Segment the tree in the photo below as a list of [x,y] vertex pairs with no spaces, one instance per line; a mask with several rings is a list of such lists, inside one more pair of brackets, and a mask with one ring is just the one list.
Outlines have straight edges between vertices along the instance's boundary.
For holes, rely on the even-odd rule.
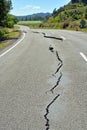
[[5,17],[4,23],[6,27],[12,28],[14,25],[15,24],[18,22],[18,19],[14,16],[10,14],[6,14],[8,15]]
[[80,1],[78,0],[71,0],[72,3],[78,3]]
[[45,16],[43,20],[45,22],[47,22],[49,18],[49,16]]
[[57,14],[57,12],[56,7],[53,11],[52,15],[54,18]]
[[81,1],[85,4],[87,4],[87,0],[83,0]]
[[17,24],[19,20],[18,19],[17,17],[13,16],[14,25],[15,24]]
[[87,9],[86,7],[85,13],[85,17],[87,20]]
[[72,3],[76,3],[81,2],[85,4],[87,4],[87,0],[71,0]]
[[4,23],[5,18],[9,12],[12,8],[12,5],[11,0],[0,0],[0,26],[5,26]]

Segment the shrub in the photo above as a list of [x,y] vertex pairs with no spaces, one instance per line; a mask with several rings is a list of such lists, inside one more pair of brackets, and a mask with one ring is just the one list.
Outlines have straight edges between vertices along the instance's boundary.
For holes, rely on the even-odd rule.
[[48,23],[54,23],[55,21],[56,20],[52,17],[50,17],[48,21]]
[[8,30],[7,29],[0,29],[0,41],[3,40],[6,36],[7,38]]
[[14,26],[14,22],[12,21],[8,21],[7,23],[7,27],[12,28]]
[[76,29],[78,27],[79,29],[80,24],[78,22],[74,21],[75,22],[71,22],[69,26],[69,28],[74,29]]
[[59,23],[55,23],[53,28],[56,29],[60,28],[59,27]]
[[65,21],[62,25],[61,27],[64,29],[68,27],[70,23],[69,21]]
[[39,23],[39,28],[43,28],[44,26],[42,22],[40,25]]

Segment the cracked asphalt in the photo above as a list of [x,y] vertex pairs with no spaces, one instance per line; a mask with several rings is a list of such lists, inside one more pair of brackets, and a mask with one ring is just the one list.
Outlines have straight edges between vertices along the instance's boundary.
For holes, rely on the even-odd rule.
[[27,27],[21,26],[20,30],[24,33],[24,39],[18,44],[14,48],[4,55],[1,54],[4,53],[11,47],[17,43],[9,46],[0,52],[0,67],[0,130],[86,130],[87,128],[87,62],[81,57],[80,52],[83,52],[87,57],[87,43],[86,45],[87,37],[86,33],[72,31],[56,30],[31,30]]

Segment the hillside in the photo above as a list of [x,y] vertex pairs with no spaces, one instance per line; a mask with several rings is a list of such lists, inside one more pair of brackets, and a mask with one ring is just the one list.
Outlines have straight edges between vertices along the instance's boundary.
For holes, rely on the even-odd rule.
[[86,18],[87,12],[87,5],[85,5],[82,3],[73,3],[75,4],[70,3],[64,6],[65,7],[61,7],[57,10],[54,10],[52,14],[52,17],[56,20],[54,21],[62,22],[60,21],[71,20],[72,21],[82,19],[82,18],[86,19],[87,17]]
[[86,28],[87,26],[87,22],[86,24],[87,18],[87,4],[86,4],[87,2],[84,0],[80,1],[82,0],[72,0],[72,1],[68,3],[69,4],[63,6],[63,7],[58,8],[60,9],[54,9],[52,15],[48,20],[48,21],[45,22],[43,26],[45,26],[53,28],[71,28],[69,29],[74,28],[84,28],[82,27]]

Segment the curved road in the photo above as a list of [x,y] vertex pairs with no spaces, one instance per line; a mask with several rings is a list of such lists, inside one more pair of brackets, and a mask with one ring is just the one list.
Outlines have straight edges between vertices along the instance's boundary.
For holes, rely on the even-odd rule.
[[23,33],[21,38],[16,42],[10,46],[9,46],[0,52],[0,130],[86,130],[87,128],[87,33],[59,30],[31,30],[27,27],[21,26],[20,30],[21,29]]

